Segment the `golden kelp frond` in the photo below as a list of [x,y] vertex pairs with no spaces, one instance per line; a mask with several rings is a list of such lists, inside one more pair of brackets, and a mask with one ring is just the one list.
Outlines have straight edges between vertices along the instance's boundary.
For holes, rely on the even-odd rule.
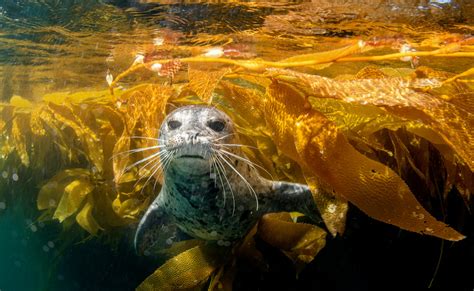
[[258,225],[258,234],[260,237],[271,245],[280,249],[291,259],[297,264],[308,263],[312,261],[317,254],[325,245],[326,232],[318,227],[313,225],[301,223],[294,223],[289,213],[272,213],[263,216]]
[[89,158],[91,164],[95,167],[98,172],[103,172],[104,156],[103,158],[102,148],[96,146],[100,143],[99,136],[91,129],[85,124],[82,121],[77,115],[73,107],[65,105],[57,105],[53,103],[48,103],[48,109],[54,114],[54,118],[60,122],[65,126],[70,127],[74,132],[76,136],[80,139],[83,146],[87,158]]
[[310,172],[304,173],[305,180],[313,194],[313,198],[320,214],[330,234],[335,237],[338,234],[343,235],[345,230],[347,213],[349,208],[348,202],[335,196],[334,190],[332,188],[329,184],[325,183],[319,178]]
[[[290,82],[303,82],[306,88],[311,88],[310,94],[319,98],[331,98],[340,99],[348,103],[369,104],[381,107],[393,115],[410,120],[419,120],[433,129],[443,137],[445,143],[451,146],[454,150],[470,168],[474,170],[474,153],[472,147],[465,147],[466,144],[474,144],[474,137],[472,129],[474,125],[474,114],[434,96],[412,90],[414,82],[398,78],[342,81],[337,82],[323,77],[286,71],[281,71],[276,74],[283,74],[294,77]],[[426,80],[426,84],[436,84],[436,81]],[[416,86],[421,82],[417,79]]]
[[20,158],[23,165],[27,167],[30,165],[29,148],[30,143],[28,142],[28,138],[31,137],[30,130],[29,116],[25,114],[18,114],[13,118],[11,131],[12,145],[16,150]]
[[273,111],[269,106],[267,122],[273,124],[273,132],[277,145],[284,153],[298,161],[304,168],[308,169],[334,188],[338,196],[351,202],[372,217],[408,230],[437,236],[451,240],[461,240],[463,236],[436,219],[427,212],[415,198],[404,181],[389,168],[364,156],[355,150],[338,130],[335,125],[320,113],[310,109],[305,109],[305,103],[304,96],[286,84],[274,80],[267,93],[268,99],[267,103],[274,104]]
[[89,233],[93,235],[97,234],[99,230],[103,230],[103,229],[98,223],[92,214],[94,202],[92,197],[88,196],[86,203],[80,211],[76,216],[76,220],[79,225]]
[[221,250],[215,247],[198,245],[174,257],[166,262],[144,281],[137,289],[138,291],[157,290],[175,290],[192,288],[206,282],[211,275],[222,263],[225,259],[225,250]]
[[93,199],[92,194],[96,187],[91,179],[92,174],[89,170],[80,168],[65,170],[57,174],[43,186],[42,186],[38,196],[37,203],[38,209],[49,209],[54,210],[53,219],[57,219],[61,222],[77,212],[76,220],[80,226],[92,234],[97,234],[98,230],[102,229],[93,216],[92,211],[95,203]]
[[231,71],[229,68],[225,68],[217,70],[212,71],[208,70],[206,71],[195,69],[190,66],[188,72],[189,81],[188,85],[192,91],[194,91],[201,100],[206,103],[212,103],[212,95],[215,88],[224,75],[225,75]]

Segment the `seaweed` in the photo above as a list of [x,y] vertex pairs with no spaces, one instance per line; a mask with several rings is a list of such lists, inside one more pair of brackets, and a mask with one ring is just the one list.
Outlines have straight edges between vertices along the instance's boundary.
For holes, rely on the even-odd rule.
[[[37,199],[37,208],[44,211],[43,218],[78,224],[91,235],[97,236],[114,228],[134,224],[149,204],[161,183],[161,172],[148,163],[138,168],[139,162],[151,158],[156,148],[153,140],[165,115],[175,107],[185,104],[211,104],[227,112],[235,121],[244,142],[252,146],[244,149],[250,158],[277,178],[308,183],[329,232],[333,236],[344,234],[346,215],[350,202],[370,217],[406,230],[454,241],[462,240],[465,236],[431,214],[407,184],[406,172],[415,172],[432,194],[440,187],[430,179],[430,173],[435,165],[422,158],[431,152],[438,151],[442,158],[442,169],[437,172],[446,174],[442,191],[444,199],[451,188],[456,187],[468,206],[472,201],[474,155],[472,147],[473,141],[472,81],[473,69],[455,74],[423,68],[405,70],[369,66],[354,75],[329,78],[303,72],[298,68],[325,69],[337,63],[363,62],[431,57],[474,57],[473,48],[460,42],[450,43],[431,51],[412,51],[381,55],[363,55],[379,45],[356,41],[349,45],[335,50],[286,58],[281,61],[227,58],[222,48],[214,48],[198,55],[176,59],[136,58],[131,67],[114,78],[109,71],[106,77],[110,90],[72,93],[62,92],[45,95],[42,101],[34,103],[17,96],[0,106],[1,156],[6,158],[14,155],[24,168],[43,172],[33,180],[40,188]],[[189,288],[231,288],[236,258],[249,255],[257,264],[265,260],[253,243],[254,235],[279,249],[301,269],[312,260],[325,245],[326,233],[322,228],[305,223],[298,213],[267,214],[237,247],[230,249],[201,243],[178,246],[166,253],[171,258],[139,286],[138,290]],[[122,79],[142,69],[152,70],[167,80],[162,83],[143,83],[126,90],[116,88]],[[188,72],[182,82],[172,82],[183,70]]]

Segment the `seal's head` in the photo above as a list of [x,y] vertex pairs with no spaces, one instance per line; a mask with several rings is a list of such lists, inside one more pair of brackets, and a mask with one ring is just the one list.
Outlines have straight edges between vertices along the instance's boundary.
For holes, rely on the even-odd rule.
[[162,124],[160,131],[159,140],[163,148],[162,150],[170,153],[172,157],[169,166],[173,167],[188,168],[191,164],[193,169],[201,167],[208,169],[209,160],[212,158],[213,149],[216,145],[228,143],[234,139],[234,128],[230,118],[223,112],[213,107],[193,105],[179,108],[168,115]]
[[168,115],[161,126],[158,147],[160,152],[144,160],[153,161],[154,156],[160,158],[164,176],[161,192],[150,206],[139,224],[135,238],[135,245],[139,253],[158,253],[175,242],[191,237],[214,242],[222,246],[229,246],[234,242],[239,241],[255,224],[262,215],[270,212],[297,211],[310,215],[316,212],[311,192],[307,186],[292,183],[268,180],[260,176],[256,167],[261,167],[248,159],[242,150],[231,119],[223,112],[213,107],[193,105],[179,108]]

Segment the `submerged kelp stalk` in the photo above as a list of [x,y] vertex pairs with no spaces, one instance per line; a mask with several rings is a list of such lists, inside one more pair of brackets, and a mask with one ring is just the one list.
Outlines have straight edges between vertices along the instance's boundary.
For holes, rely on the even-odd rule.
[[393,60],[408,57],[424,57],[428,56],[435,57],[474,57],[474,52],[459,52],[462,47],[460,44],[454,43],[433,51],[402,52],[398,53],[378,56],[346,57],[360,52],[370,50],[370,46],[368,46],[362,41],[358,41],[356,44],[332,51],[290,58],[282,61],[276,62],[260,60],[238,60],[216,57],[201,56],[176,59],[172,59],[158,60],[146,63],[141,62],[137,63],[135,61],[130,68],[120,74],[111,81],[109,76],[108,83],[112,93],[114,87],[121,79],[138,70],[144,68],[151,68],[157,64],[166,64],[178,60],[182,63],[218,63],[236,66],[247,70],[259,72],[269,68],[286,68],[307,67],[324,64],[330,64],[333,62],[365,62],[372,61]]

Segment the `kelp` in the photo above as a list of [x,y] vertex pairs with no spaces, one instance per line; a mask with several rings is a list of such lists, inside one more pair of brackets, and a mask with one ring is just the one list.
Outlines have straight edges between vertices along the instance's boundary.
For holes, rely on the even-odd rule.
[[[333,236],[343,235],[349,203],[354,205],[371,217],[403,229],[455,241],[462,239],[463,235],[436,218],[424,207],[407,183],[406,172],[415,173],[432,194],[439,190],[428,175],[432,173],[444,175],[443,198],[455,186],[469,206],[473,184],[473,118],[471,70],[452,74],[423,67],[412,69],[381,68],[371,65],[354,74],[330,78],[307,73],[329,68],[340,63],[392,60],[409,57],[474,57],[472,50],[460,42],[447,44],[431,51],[413,51],[380,55],[372,55],[383,44],[372,42],[354,41],[335,50],[290,57],[279,61],[227,58],[223,49],[215,48],[203,54],[183,58],[163,59],[147,56],[137,58],[131,67],[114,78],[110,72],[106,76],[111,90],[72,93],[54,93],[46,95],[41,102],[34,103],[15,95],[8,104],[0,104],[1,153],[3,157],[16,156],[22,166],[44,172],[35,181],[40,187],[37,199],[38,209],[45,211],[45,216],[63,223],[77,223],[92,236],[136,222],[161,186],[161,173],[153,162],[138,168],[139,162],[155,153],[153,148],[162,121],[170,110],[183,104],[211,104],[227,112],[233,119],[246,147],[245,152],[250,159],[267,170],[274,178],[300,182],[308,184],[327,229]],[[298,270],[311,261],[325,245],[326,233],[322,228],[301,222],[298,214],[279,213],[264,216],[258,224],[238,245],[227,249],[209,244],[182,244],[165,251],[171,258],[139,286],[139,290],[190,288],[230,288],[238,257],[251,257],[254,263],[264,265],[265,258],[258,250],[252,238],[257,236],[272,246],[279,249],[298,266]],[[127,90],[116,88],[123,78],[142,69],[152,70],[165,79],[163,84],[140,84]],[[442,168],[432,172],[429,154],[436,151],[440,156]],[[187,75],[179,82],[173,82],[173,78],[186,71]]]

